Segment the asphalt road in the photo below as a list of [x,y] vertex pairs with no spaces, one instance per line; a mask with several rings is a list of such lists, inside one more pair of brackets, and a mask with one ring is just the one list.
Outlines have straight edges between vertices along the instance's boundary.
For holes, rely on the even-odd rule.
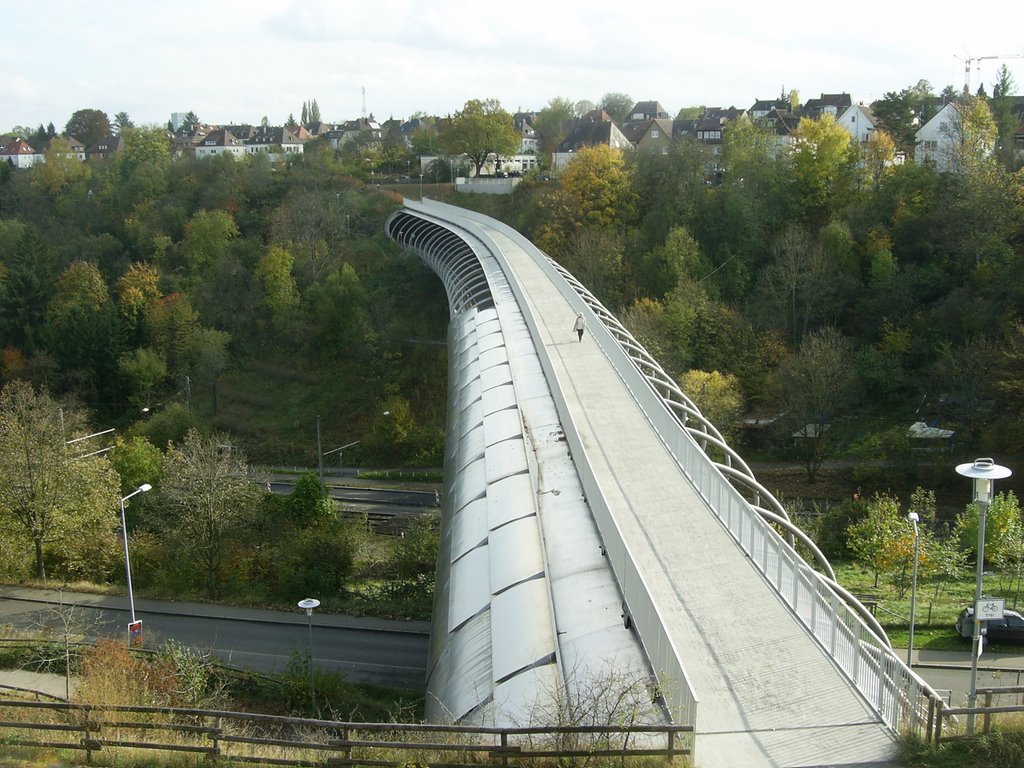
[[[154,647],[168,639],[211,652],[233,666],[269,673],[284,671],[293,652],[306,652],[310,642],[310,626],[306,615],[296,607],[295,613],[165,601],[136,600],[136,616],[143,621],[145,646]],[[317,665],[324,670],[345,672],[347,680],[412,690],[424,688],[429,625],[423,622],[405,622],[358,618],[314,613],[312,620],[312,646]],[[126,636],[129,613],[126,598],[0,586],[0,623],[26,628],[40,625],[61,626],[61,613],[66,615],[73,604],[74,621],[90,636]]]

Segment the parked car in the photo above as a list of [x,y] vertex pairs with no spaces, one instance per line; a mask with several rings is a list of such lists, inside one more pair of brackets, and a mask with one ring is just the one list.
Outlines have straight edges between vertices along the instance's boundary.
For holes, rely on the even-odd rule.
[[[1002,618],[982,621],[982,632],[984,641],[992,643],[1019,643],[1024,644],[1024,617],[1019,612],[1005,609]],[[956,621],[956,630],[961,637],[969,638],[973,636],[973,607],[968,607],[961,611]]]

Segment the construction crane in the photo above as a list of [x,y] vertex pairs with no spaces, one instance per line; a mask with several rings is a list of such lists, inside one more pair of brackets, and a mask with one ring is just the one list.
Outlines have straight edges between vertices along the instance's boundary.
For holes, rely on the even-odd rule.
[[970,88],[971,68],[973,64],[986,60],[992,60],[1015,59],[1024,58],[1024,53],[1019,54],[997,55],[991,55],[976,57],[967,57],[964,59],[965,65],[964,90],[964,94],[970,94]]

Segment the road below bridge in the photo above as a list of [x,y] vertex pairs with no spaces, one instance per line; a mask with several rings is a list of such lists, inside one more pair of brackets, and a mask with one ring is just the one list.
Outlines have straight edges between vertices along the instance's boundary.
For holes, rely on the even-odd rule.
[[[309,629],[306,615],[297,608],[294,612],[263,610],[206,604],[136,599],[136,616],[143,621],[145,646],[153,648],[170,638],[188,647],[210,652],[229,665],[266,673],[283,673],[293,652],[305,652],[309,645]],[[425,622],[406,622],[315,613],[312,620],[313,655],[319,668],[343,673],[349,681],[413,690],[424,688],[429,624]],[[62,627],[60,614],[74,606],[75,620],[90,637],[115,636],[127,637],[128,611],[127,598],[16,587],[0,587],[0,622],[24,629],[41,626]]]

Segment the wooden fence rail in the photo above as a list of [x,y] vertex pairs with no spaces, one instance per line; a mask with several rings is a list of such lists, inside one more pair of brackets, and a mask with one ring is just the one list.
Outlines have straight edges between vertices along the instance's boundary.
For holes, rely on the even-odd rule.
[[232,761],[297,766],[387,766],[422,760],[432,765],[469,766],[490,762],[505,765],[527,760],[582,757],[664,757],[667,761],[692,752],[692,726],[644,725],[547,726],[507,728],[409,723],[357,723],[199,709],[126,706],[97,706],[60,702],[0,700],[0,745],[85,751],[87,759],[102,750],[127,749],[193,753]]
[[956,722],[959,716],[980,715],[982,719],[981,733],[986,734],[990,732],[992,723],[992,716],[1001,714],[1024,713],[1024,704],[1004,705],[993,705],[995,697],[1012,694],[1020,696],[1024,693],[1024,686],[999,687],[978,688],[977,693],[982,699],[982,705],[972,707],[942,708],[940,715],[937,719],[934,734],[934,744],[938,745],[943,741],[947,741],[963,738],[966,734],[958,732],[947,735],[943,735],[944,725],[947,720]]

